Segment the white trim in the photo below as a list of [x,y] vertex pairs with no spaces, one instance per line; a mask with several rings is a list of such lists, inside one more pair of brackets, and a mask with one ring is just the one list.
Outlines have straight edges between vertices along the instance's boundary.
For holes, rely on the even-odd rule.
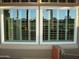
[[41,42],[42,45],[56,45],[67,44],[77,44],[74,42]]
[[[67,28],[68,24],[68,19],[66,15],[65,27],[65,40],[67,40],[67,33],[68,29],[67,31],[68,26]],[[66,10],[67,10],[67,9],[66,8]],[[67,13],[67,12],[66,11],[66,13]]]
[[[20,27],[19,25],[20,36],[20,40],[22,40],[22,20],[21,19],[17,19],[21,22],[19,23]],[[18,12],[20,12],[19,10]]]
[[42,44],[43,40],[43,11],[40,7],[40,44]]
[[31,28],[29,27],[31,27],[30,23],[31,25],[30,20],[30,10],[28,10],[28,40],[31,40],[31,35],[30,37],[31,33]]
[[[59,40],[59,20],[57,19],[57,40]],[[59,17],[59,11],[57,11],[57,18],[60,18]]]
[[[39,9],[39,8],[34,6],[34,7],[29,6],[25,7],[18,7],[12,6],[8,6],[6,7],[0,7],[1,11],[1,15],[0,13],[1,17],[1,43],[4,44],[38,44],[40,40],[40,44],[58,44],[56,45],[63,44],[76,44],[77,42],[77,35],[78,21],[78,8],[76,6],[76,18],[75,25],[74,30],[75,28],[74,33],[75,33],[74,37],[74,41],[70,42],[72,41],[68,42],[70,41],[66,42],[62,41],[64,42],[56,42],[58,41],[52,42],[43,42],[43,9],[61,9],[65,7],[60,7],[62,8],[58,7],[50,7],[48,6],[44,7],[46,6],[41,6],[40,9]],[[3,9],[21,9],[19,8],[28,9],[36,9],[36,42],[4,42],[4,22]],[[70,9],[72,7],[67,7],[67,10],[69,8]],[[40,15],[39,15],[39,10],[40,10]],[[41,17],[40,18],[40,19],[39,18],[39,16]],[[40,20],[40,23],[39,21],[39,20]],[[40,27],[41,28],[39,28],[39,27]],[[39,30],[40,29],[40,32]],[[39,36],[40,36],[40,37],[39,38]]]
[[74,25],[75,23],[74,30],[75,28],[74,33],[74,42],[77,43],[77,37],[78,25],[78,11],[79,13],[78,8],[76,8],[76,16],[75,21]]
[[48,40],[50,40],[50,21],[51,19],[50,14],[50,10],[48,10]]
[[19,6],[0,6],[0,9],[37,9],[39,7],[35,6],[21,6],[23,7]]
[[[38,9],[37,11],[38,7],[34,6],[34,7],[29,6],[25,7],[19,7],[11,6],[7,6],[5,7],[0,7],[1,11],[1,43],[4,44],[38,44],[39,35],[39,31],[37,30],[40,28],[36,28],[36,42],[27,42],[29,41],[25,42],[5,42],[4,31],[4,21],[3,10],[6,9],[36,9],[36,16],[39,16],[38,15]],[[39,25],[38,26],[37,24],[39,24],[38,18],[39,17],[36,17],[36,21],[36,27],[39,27]]]
[[[39,32],[40,34],[39,29],[39,9],[40,8],[36,9],[36,44],[38,44],[40,40],[39,39]],[[37,15],[38,15],[38,16],[37,17]]]
[[1,43],[5,42],[4,41],[4,19],[2,18],[4,18],[3,14],[3,10],[1,8]]

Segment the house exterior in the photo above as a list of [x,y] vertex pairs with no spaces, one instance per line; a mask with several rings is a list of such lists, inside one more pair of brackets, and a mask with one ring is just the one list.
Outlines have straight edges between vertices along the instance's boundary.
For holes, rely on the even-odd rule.
[[[79,1],[77,0],[0,0],[0,32],[1,36],[0,37],[1,37],[0,41],[1,43],[0,45],[1,51],[6,51],[4,52],[5,53],[1,52],[0,55],[7,55],[19,57],[33,57],[48,58],[50,59],[51,55],[50,56],[51,49],[53,45],[56,45],[62,48],[77,48],[78,46],[79,41],[78,38],[78,21],[79,15],[78,17],[79,11],[79,6],[78,8]],[[35,52],[35,55],[32,54]],[[31,55],[29,54],[32,53]],[[9,52],[11,53],[8,53]],[[41,54],[42,53],[44,54]]]

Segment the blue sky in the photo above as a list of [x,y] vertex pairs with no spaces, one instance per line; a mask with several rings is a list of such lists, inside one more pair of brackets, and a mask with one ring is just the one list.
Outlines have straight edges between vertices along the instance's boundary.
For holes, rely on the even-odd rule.
[[[53,12],[53,17],[56,17],[58,19],[64,19],[67,15],[67,10],[62,9],[64,10],[58,9],[54,9]],[[70,9],[70,16],[73,18],[77,17],[76,16],[76,9]],[[43,15],[45,19],[48,19],[49,15],[49,12],[47,10],[43,10]]]
[[[19,11],[19,18],[18,16],[19,19],[24,18],[26,18],[26,10],[24,9],[19,9],[18,13]],[[13,9],[9,11],[10,15],[10,17],[16,19],[17,14],[17,10],[15,9]],[[33,9],[28,10],[30,11],[29,15],[30,13],[30,19],[35,19],[36,15],[36,11]]]
[[[62,10],[60,9],[54,9],[53,12],[53,17],[56,17],[58,19],[64,19],[67,15],[67,10],[63,9]],[[26,10],[24,9],[19,9],[19,19],[24,18],[26,18]],[[17,10],[16,9],[12,9],[8,12],[10,12],[10,16],[11,18],[15,18],[16,19],[17,14]],[[35,19],[36,17],[36,10],[34,9],[29,9],[30,13],[30,19]],[[76,14],[76,10],[74,9],[70,9],[70,16],[73,18],[75,18]],[[49,14],[47,10],[45,9],[44,8],[43,13],[44,18],[48,19],[49,15],[48,17]]]

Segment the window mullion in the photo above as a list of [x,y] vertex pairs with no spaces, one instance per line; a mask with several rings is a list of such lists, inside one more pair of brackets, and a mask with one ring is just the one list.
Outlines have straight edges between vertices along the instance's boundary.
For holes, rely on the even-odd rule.
[[65,23],[65,40],[67,40],[67,32],[68,20],[69,16],[68,13],[68,9],[66,13],[67,13],[67,15]]
[[[59,20],[57,19],[57,40],[59,40]],[[59,11],[57,9],[57,18],[60,18],[59,17]]]
[[49,15],[48,20],[48,40],[50,40],[50,21],[51,17],[50,19],[51,14],[50,16],[51,11],[50,13],[51,10],[48,10],[48,17]]
[[[19,17],[19,23],[20,21],[19,26],[20,37],[20,40],[22,40],[22,21]],[[19,11],[19,13],[20,13],[20,12]]]
[[30,22],[30,10],[28,10],[28,40],[31,40],[31,33]]

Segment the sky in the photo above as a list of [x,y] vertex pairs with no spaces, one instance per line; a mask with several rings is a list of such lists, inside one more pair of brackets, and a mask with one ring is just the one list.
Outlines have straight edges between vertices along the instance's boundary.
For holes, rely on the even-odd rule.
[[[19,9],[18,12],[19,13],[18,17],[19,19],[24,18],[26,18],[27,14],[26,16],[26,10],[24,9]],[[12,9],[8,12],[10,13],[10,17],[16,19],[17,14],[17,10],[16,9]],[[29,15],[30,19],[35,19],[36,15],[36,10],[34,9],[31,10],[30,8],[29,13],[30,17]]]
[[[64,19],[67,15],[67,10],[63,9],[53,9],[53,17],[56,17],[58,19]],[[29,9],[29,15],[30,19],[35,19],[37,15],[36,14],[36,10],[34,9]],[[24,18],[26,18],[26,10],[24,9],[20,9],[18,10],[19,14],[19,18],[18,16],[19,19]],[[12,9],[8,12],[10,13],[10,17],[16,19],[17,14],[17,10],[16,9]],[[76,9],[74,8],[72,9],[70,9],[70,16],[73,18],[77,17],[76,16]],[[45,19],[48,19],[49,17],[49,11],[48,11],[45,9],[43,9],[43,15]]]
[[[54,18],[55,17],[58,19],[64,19],[67,15],[67,10],[59,9],[53,9],[53,13],[52,13]],[[70,9],[70,14],[71,18],[75,18],[76,16],[76,9]],[[50,13],[48,12],[50,11],[44,10],[43,11],[43,15],[45,19],[48,19]]]

